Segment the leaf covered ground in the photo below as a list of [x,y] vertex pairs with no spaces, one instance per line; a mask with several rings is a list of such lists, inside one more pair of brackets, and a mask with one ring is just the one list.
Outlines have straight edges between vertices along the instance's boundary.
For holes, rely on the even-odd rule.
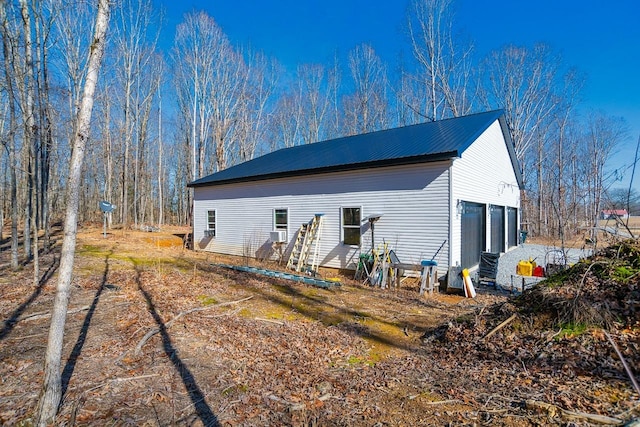
[[[219,425],[228,426],[285,425],[303,426],[526,425],[590,425],[628,421],[640,415],[640,399],[622,362],[636,378],[640,375],[640,248],[637,242],[626,242],[609,248],[516,298],[488,288],[480,288],[476,300],[456,295],[418,296],[418,284],[407,279],[398,291],[374,289],[341,276],[342,286],[327,289],[211,266],[215,263],[243,264],[248,261],[184,250],[178,231],[154,233],[113,231],[104,239],[99,228],[81,230],[65,337],[63,376],[64,397],[57,422],[61,425]],[[0,252],[0,422],[4,425],[30,425],[42,380],[43,362],[60,248],[42,257],[42,281],[34,286],[30,264],[17,273],[7,269],[8,249]]]

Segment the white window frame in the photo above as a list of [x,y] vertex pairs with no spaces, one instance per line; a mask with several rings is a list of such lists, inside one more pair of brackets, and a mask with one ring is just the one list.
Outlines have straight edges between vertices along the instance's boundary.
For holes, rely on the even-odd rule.
[[[205,230],[205,235],[209,236],[210,237],[216,237],[217,233],[217,221],[218,217],[216,209],[207,209],[206,214],[206,224],[207,226]],[[212,223],[210,220],[210,213],[213,212],[214,217],[214,221]],[[213,224],[213,228],[211,228],[211,224]]]
[[[286,235],[285,236],[285,240],[288,240],[289,228],[289,208],[285,207],[281,207],[279,208],[274,208],[272,212],[272,222],[273,228],[271,229],[275,231],[277,230],[281,230],[285,231]],[[286,225],[278,225],[276,221],[276,212],[278,211],[286,211]]]
[[[363,206],[358,206],[349,205],[345,206],[340,206],[340,240],[343,245],[354,247],[360,247],[362,244],[362,231],[361,226],[362,224]],[[360,217],[357,225],[344,225],[344,209],[359,209]],[[359,237],[357,244],[349,243],[345,243],[345,232],[344,234],[346,228],[355,229],[357,228]]]

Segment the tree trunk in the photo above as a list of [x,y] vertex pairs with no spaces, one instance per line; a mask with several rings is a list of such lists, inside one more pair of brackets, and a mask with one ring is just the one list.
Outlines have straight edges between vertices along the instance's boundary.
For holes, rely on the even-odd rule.
[[122,224],[125,229],[128,227],[129,213],[128,199],[129,173],[129,155],[131,135],[131,112],[130,110],[131,84],[129,80],[127,80],[125,90],[125,109],[124,114],[125,118],[124,125],[124,143],[125,141],[122,175],[122,189],[121,212],[121,220]]
[[11,220],[11,266],[12,270],[17,270],[19,266],[18,214],[19,216],[17,192],[17,171],[18,167],[16,153],[15,131],[17,124],[15,102],[15,96],[13,84],[15,77],[11,65],[15,54],[11,33],[8,28],[5,6],[4,2],[0,0],[0,14],[2,38],[4,61],[5,80],[7,87],[9,107],[9,126],[8,139],[10,182]]
[[163,187],[163,150],[162,127],[162,101],[160,89],[160,77],[158,80],[158,203],[159,207],[158,220],[158,227],[162,226],[164,222]]
[[38,189],[40,210],[38,215],[39,219],[40,228],[44,229],[44,251],[48,252],[50,248],[50,199],[49,190],[51,166],[51,152],[53,148],[53,134],[51,114],[51,107],[49,95],[49,83],[48,50],[46,45],[51,27],[51,21],[48,20],[46,28],[44,22],[36,27],[36,43],[38,47],[37,56],[39,64],[37,68],[40,78],[36,79],[38,98],[39,102],[40,132],[40,148],[38,157],[39,165],[39,178]]
[[[111,114],[110,116],[111,107],[109,95],[104,97],[104,126],[103,130],[104,140],[104,155],[105,161],[103,165],[105,177],[105,185],[102,199],[111,203],[112,199],[113,162],[112,146],[111,133],[109,127],[111,120]],[[107,220],[107,227],[111,230],[112,224],[112,213],[106,214]]]
[[[24,45],[25,59],[26,80],[24,97],[25,103],[23,108],[25,132],[24,137],[25,144],[28,148],[28,170],[27,215],[25,219],[25,251],[28,259],[33,257],[34,286],[37,286],[39,280],[38,235],[38,180],[39,170],[37,158],[38,152],[38,144],[37,131],[34,114],[35,94],[34,95],[35,85],[31,14],[26,0],[20,0],[20,7],[23,24],[25,47]],[[29,242],[28,235],[33,231],[33,240]],[[33,244],[31,249],[27,246]]]
[[66,318],[75,253],[81,172],[86,144],[89,135],[94,96],[99,71],[106,44],[106,34],[109,18],[109,0],[99,0],[94,34],[92,40],[86,78],[81,102],[77,117],[76,131],[74,138],[66,198],[67,202],[62,249],[56,295],[52,315],[44,366],[44,379],[37,410],[37,426],[45,426],[54,421],[62,396],[61,359]]

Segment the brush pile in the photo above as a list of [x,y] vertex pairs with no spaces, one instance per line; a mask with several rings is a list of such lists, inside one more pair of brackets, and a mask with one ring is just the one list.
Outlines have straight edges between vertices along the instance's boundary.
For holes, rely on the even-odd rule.
[[538,284],[518,297],[506,302],[478,310],[425,333],[422,340],[428,344],[431,352],[442,360],[449,360],[451,367],[468,365],[470,360],[475,364],[481,364],[483,371],[489,374],[476,377],[486,386],[487,393],[514,400],[514,395],[497,386],[510,383],[523,398],[546,403],[562,410],[579,411],[595,414],[614,415],[621,420],[637,417],[640,391],[637,387],[637,379],[640,375],[640,242],[628,240],[607,248]]

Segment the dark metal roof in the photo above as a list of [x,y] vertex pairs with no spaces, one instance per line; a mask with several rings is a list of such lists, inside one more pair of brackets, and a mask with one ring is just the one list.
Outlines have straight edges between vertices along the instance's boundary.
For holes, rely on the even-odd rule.
[[277,178],[374,167],[427,162],[457,158],[497,119],[499,118],[520,186],[521,184],[520,172],[502,110],[488,112],[380,131],[330,140],[278,150],[188,183],[188,187],[196,187]]

